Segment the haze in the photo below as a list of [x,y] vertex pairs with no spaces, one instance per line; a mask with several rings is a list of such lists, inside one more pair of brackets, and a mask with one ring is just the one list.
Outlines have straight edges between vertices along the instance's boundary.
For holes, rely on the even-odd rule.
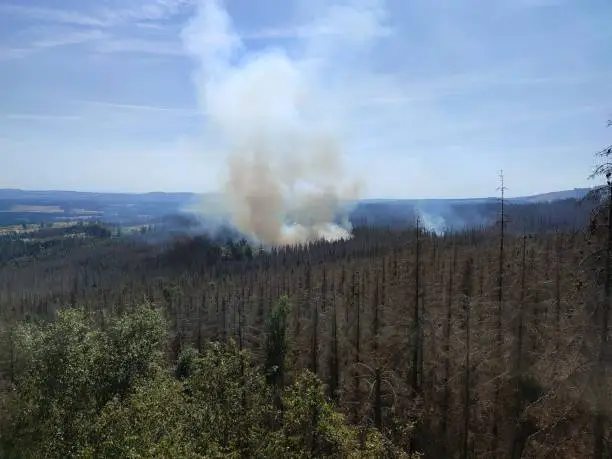
[[[232,65],[273,50],[290,61],[319,65],[315,87],[325,103],[308,119],[324,122],[325,132],[332,133],[343,161],[342,178],[365,183],[360,197],[453,197],[488,196],[496,193],[498,169],[504,169],[510,194],[522,195],[592,184],[586,180],[594,161],[591,154],[609,142],[611,132],[605,128],[612,106],[612,33],[607,22],[612,15],[612,3],[602,0],[587,2],[528,0],[404,1],[346,0],[342,2],[266,0],[262,1],[229,0],[224,3],[242,45],[231,58]],[[102,191],[218,191],[226,184],[228,154],[204,102],[197,77],[198,65],[184,32],[197,16],[197,2],[178,0],[86,2],[73,0],[12,2],[0,2],[0,187]],[[289,89],[270,84],[268,94],[281,95]]]

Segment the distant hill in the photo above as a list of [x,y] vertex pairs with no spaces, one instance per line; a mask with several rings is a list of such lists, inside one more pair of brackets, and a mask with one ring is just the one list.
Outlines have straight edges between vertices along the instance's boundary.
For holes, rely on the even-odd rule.
[[136,193],[106,193],[53,190],[28,190],[0,188],[0,199],[5,200],[34,201],[56,202],[61,201],[85,201],[108,202],[181,202],[194,198],[195,194],[186,192],[182,193],[174,193],[154,192],[138,194]]
[[512,202],[532,202],[530,203],[539,202],[549,202],[561,200],[566,199],[581,199],[585,197],[593,188],[575,188],[571,190],[567,190],[551,192],[524,197],[514,198],[511,199]]
[[[168,223],[168,216],[180,214],[193,214],[196,209],[202,220],[223,220],[224,212],[221,194],[172,193],[156,192],[138,194],[134,193],[99,193],[67,191],[0,189],[0,226],[94,219],[121,225],[140,225],[161,222]],[[435,199],[365,199],[356,203],[351,212],[350,219],[354,224],[401,226],[414,222],[417,216],[431,229],[440,230],[469,226],[486,225],[495,220],[498,197],[481,198]],[[532,205],[579,199],[588,194],[589,188],[576,188],[528,196],[507,198],[508,205]]]
[[[499,197],[486,197],[482,198],[435,198],[413,199],[407,198],[403,199],[389,198],[374,198],[361,200],[360,203],[368,204],[385,203],[404,203],[409,204],[422,203],[441,204],[439,203],[450,204],[476,204],[499,201]],[[509,203],[524,203],[547,202],[566,199],[581,199],[587,195],[591,188],[575,188],[571,190],[556,191],[533,195],[514,197],[510,197],[506,199]]]

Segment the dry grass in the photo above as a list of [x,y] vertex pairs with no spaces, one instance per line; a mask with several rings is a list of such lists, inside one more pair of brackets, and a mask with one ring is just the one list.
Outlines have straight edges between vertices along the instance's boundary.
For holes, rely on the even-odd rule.
[[[0,227],[0,235],[4,235],[12,233],[28,233],[36,231],[40,229],[40,224],[28,224],[24,227],[20,224],[16,225],[12,225]],[[69,221],[61,221],[63,222],[46,223],[47,227],[59,228],[63,228],[68,227],[74,225],[75,222]]]
[[14,205],[8,212],[44,213],[64,213],[64,210],[57,206],[30,205]]

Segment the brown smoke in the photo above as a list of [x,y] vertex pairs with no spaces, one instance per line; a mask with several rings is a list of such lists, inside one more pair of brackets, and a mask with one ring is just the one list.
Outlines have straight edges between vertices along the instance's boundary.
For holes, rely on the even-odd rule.
[[[222,145],[227,161],[227,175],[224,181],[224,189],[231,218],[237,229],[267,245],[296,244],[323,238],[327,240],[351,237],[347,214],[349,203],[357,199],[361,188],[359,181],[346,179],[342,165],[341,116],[343,102],[338,102],[327,88],[325,81],[325,49],[321,37],[307,38],[302,45],[307,52],[318,54],[295,59],[282,49],[274,48],[250,54],[234,29],[231,19],[220,0],[201,0],[195,16],[183,32],[183,38],[187,49],[196,59],[199,65],[195,78],[201,105],[207,116],[206,127]],[[327,30],[344,29],[335,39],[336,49],[367,46],[370,35],[356,34],[353,25],[368,25],[367,32],[373,34],[378,26],[380,9],[360,5],[363,0],[354,0],[358,6],[331,9],[322,21]],[[328,60],[333,60],[333,52],[329,52]]]
[[266,244],[275,245],[295,244],[322,239],[333,240],[351,237],[348,225],[340,226],[332,222],[346,209],[346,202],[356,199],[360,188],[357,182],[341,189],[336,182],[342,175],[339,151],[317,149],[316,144],[311,155],[292,156],[282,164],[275,163],[264,145],[257,146],[253,143],[230,157],[228,163],[228,177],[225,190],[235,226],[241,231],[251,235]]

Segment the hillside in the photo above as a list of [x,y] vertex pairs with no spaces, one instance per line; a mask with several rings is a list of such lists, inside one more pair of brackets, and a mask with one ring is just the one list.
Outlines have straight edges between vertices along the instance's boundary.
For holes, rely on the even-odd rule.
[[[65,366],[44,367],[53,378],[83,364],[80,355],[96,347],[70,348],[79,344],[78,330],[97,336],[99,325],[106,333],[139,326],[146,317],[128,316],[144,301],[162,315],[163,321],[148,324],[143,330],[142,346],[154,346],[156,363],[180,375],[187,354],[202,368],[186,379],[167,380],[144,371],[143,376],[157,382],[143,386],[137,376],[130,382],[124,399],[117,399],[101,411],[84,395],[78,405],[69,404],[70,393],[95,385],[98,371],[120,371],[121,347],[114,362],[86,368],[79,386],[65,385],[66,392],[51,392],[55,411],[35,411],[32,418],[7,418],[8,423],[27,422],[30,430],[11,430],[10,439],[23,448],[55,448],[64,457],[73,440],[62,440],[46,430],[46,421],[68,428],[75,440],[95,451],[129,447],[130,438],[115,428],[128,415],[142,442],[130,447],[143,448],[150,443],[172,449],[174,456],[229,447],[214,423],[199,424],[181,413],[193,411],[192,402],[206,409],[231,409],[238,422],[265,428],[249,440],[229,427],[224,431],[237,440],[233,451],[279,444],[289,426],[258,417],[257,412],[277,409],[262,387],[248,396],[240,391],[241,366],[234,345],[252,355],[252,385],[264,384],[257,375],[270,375],[270,322],[280,304],[286,304],[288,341],[282,381],[286,415],[303,417],[301,431],[292,433],[300,445],[310,445],[312,431],[328,432],[315,442],[329,458],[352,448],[355,457],[407,457],[407,453],[421,451],[426,457],[588,457],[592,441],[591,420],[598,386],[592,385],[593,369],[588,365],[597,350],[601,316],[593,309],[603,294],[597,276],[602,262],[591,257],[604,242],[598,224],[590,234],[578,228],[501,235],[498,226],[439,235],[414,228],[356,227],[352,240],[262,251],[243,242],[215,241],[204,236],[169,239],[151,245],[146,239],[113,237],[81,226],[80,237],[66,238],[45,229],[24,239],[14,236],[1,239],[0,310],[7,331],[1,370],[6,381],[19,381],[6,403],[32,404],[35,390],[47,390],[44,379],[34,385],[17,371],[27,364],[28,355],[11,354],[22,342],[8,324],[58,317],[57,352],[65,352]],[[342,430],[344,421],[328,419],[328,428],[295,411],[307,393],[320,393],[320,412],[336,408],[363,435],[382,435],[374,456],[367,456],[365,444],[339,444],[327,428]],[[201,374],[223,379],[233,398],[220,401]],[[160,409],[184,441],[161,435]],[[81,415],[97,419],[95,432],[68,420]],[[146,327],[167,330],[167,338],[150,343]],[[88,444],[90,436],[112,435],[112,443]],[[207,447],[188,432],[197,427],[209,440]],[[40,354],[37,365],[49,365],[56,354]],[[197,399],[183,398],[182,391],[198,386]],[[255,412],[238,408],[240,403],[262,403]],[[60,311],[75,308],[86,316],[67,316]],[[233,369],[216,365],[221,355]],[[537,209],[523,204],[517,210]]]
[[[221,196],[213,194],[199,195],[188,193],[154,193],[138,194],[116,193],[92,193],[65,191],[31,191],[8,189],[0,189],[0,226],[65,222],[81,220],[96,220],[123,226],[149,225],[167,221],[167,217],[179,215],[195,215],[204,227],[218,221],[228,223],[227,213],[224,209]],[[430,229],[440,231],[492,224],[496,218],[497,198],[474,198],[470,199],[368,199],[357,202],[350,212],[349,219],[355,225],[404,226],[419,216]],[[572,201],[586,196],[587,189],[574,189],[524,197],[508,198],[507,203],[515,205],[528,204],[539,207],[538,211],[541,215],[550,214],[551,225],[567,226],[569,220],[583,222],[590,209],[587,205],[586,211],[574,209]],[[551,204],[546,212],[544,204]],[[577,215],[576,219],[572,218],[573,213]]]

